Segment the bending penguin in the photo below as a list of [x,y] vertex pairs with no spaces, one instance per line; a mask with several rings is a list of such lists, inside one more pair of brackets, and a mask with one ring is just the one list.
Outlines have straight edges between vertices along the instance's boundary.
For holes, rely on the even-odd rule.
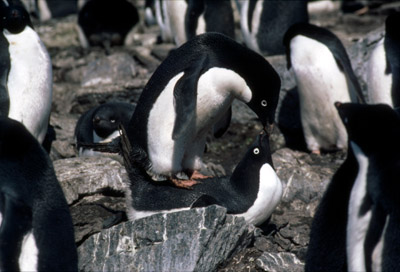
[[41,144],[44,140],[47,132],[51,109],[52,93],[52,69],[50,57],[45,47],[37,34],[34,30],[28,14],[19,1],[5,0],[0,2],[1,24],[2,32],[0,38],[0,115],[22,122],[33,135]]
[[207,134],[220,119],[225,117],[234,99],[240,100],[247,104],[256,114],[264,127],[273,124],[280,91],[280,77],[273,68],[263,57],[239,44],[226,36],[218,33],[206,33],[196,37],[172,52],[156,70],[143,90],[127,129],[127,134],[132,146],[131,159],[147,171],[154,180],[169,180],[182,185],[178,176],[189,178],[189,185],[194,174],[203,167],[202,159]]
[[0,117],[0,260],[0,271],[78,271],[77,265],[78,261],[74,237],[74,230],[68,206],[62,190],[58,182],[50,159],[44,150],[37,141],[26,129],[22,124],[6,117]]
[[135,109],[134,105],[128,103],[118,102],[109,102],[93,108],[82,114],[77,123],[75,129],[75,133],[76,146],[80,156],[93,156],[101,154],[101,153],[85,148],[80,143],[100,143],[109,142],[120,135],[118,127],[120,123],[125,127],[127,127],[130,119]]
[[[400,204],[396,192],[400,189],[397,181],[400,147],[397,142],[400,135],[400,115],[387,105],[367,105],[348,103],[336,103],[339,114],[347,130],[349,138],[348,156],[343,164],[335,174],[322,199],[314,218],[310,235],[310,241],[306,259],[306,271],[396,271],[400,269],[399,264],[400,249],[398,248],[399,240],[398,235],[400,228],[398,208]],[[374,129],[370,130],[373,123]]]
[[[268,219],[280,201],[282,196],[282,184],[275,172],[273,166],[269,144],[268,136],[265,134],[260,134],[251,146],[235,169],[231,177],[215,178],[205,179],[191,190],[183,190],[168,184],[156,183],[152,180],[142,168],[137,167],[133,161],[127,169],[130,179],[130,185],[126,192],[127,198],[127,213],[130,220],[134,220],[143,217],[162,212],[166,213],[198,207],[202,207],[215,204],[227,208],[227,212],[239,216],[243,216],[245,220],[252,224],[259,225]],[[128,145],[122,149],[129,149],[129,139],[122,142]]]
[[241,32],[242,32],[244,41],[247,46],[253,50],[264,55],[273,55],[282,54],[286,51],[282,43],[284,34],[292,24],[303,22],[308,22],[307,0],[291,1],[272,1],[248,0],[239,2]]
[[344,47],[338,38],[331,32],[326,29],[305,23],[298,23],[289,28],[284,37],[284,43],[286,47],[287,63],[288,69],[292,68],[296,79],[299,94],[301,118],[302,125],[307,147],[311,152],[319,154],[321,149],[326,151],[342,149],[346,149],[347,145],[347,137],[345,129],[334,106],[334,102],[338,101],[347,102],[365,102],[357,79],[352,69],[350,61]]
[[400,23],[400,13],[396,12],[388,16],[385,23],[385,37],[378,42],[371,55],[368,64],[367,74],[369,103],[374,104],[381,103],[385,103],[393,107],[400,107],[400,35],[397,30]]

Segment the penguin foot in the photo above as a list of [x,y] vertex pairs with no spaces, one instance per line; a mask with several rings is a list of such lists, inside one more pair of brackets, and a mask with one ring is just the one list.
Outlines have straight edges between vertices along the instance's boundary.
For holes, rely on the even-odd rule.
[[172,183],[177,187],[187,189],[193,189],[192,186],[200,182],[191,179],[187,180],[186,180],[171,178]]
[[210,176],[206,176],[200,173],[199,171],[195,170],[194,170],[190,178],[191,179],[202,179],[213,178]]
[[321,155],[321,154],[320,150],[312,150],[311,153],[317,155]]

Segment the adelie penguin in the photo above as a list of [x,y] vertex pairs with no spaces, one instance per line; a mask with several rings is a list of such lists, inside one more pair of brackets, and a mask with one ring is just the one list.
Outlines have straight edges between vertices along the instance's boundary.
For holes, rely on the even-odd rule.
[[0,271],[78,271],[78,260],[74,237],[74,230],[68,206],[62,190],[57,180],[50,158],[34,137],[30,134],[22,124],[6,117],[0,117]]
[[127,127],[130,119],[135,109],[134,105],[128,103],[118,102],[109,102],[93,108],[82,114],[77,123],[75,129],[75,133],[76,146],[80,156],[94,156],[100,153],[83,147],[79,143],[100,143],[109,142],[119,135],[119,131],[118,127],[120,123],[125,127]]
[[250,48],[263,55],[273,55],[282,54],[286,51],[282,43],[284,34],[292,24],[303,22],[308,22],[308,16],[307,5],[308,1],[304,0],[292,1],[250,0],[245,1],[237,1],[240,5],[240,22],[241,30],[245,44]]
[[[310,241],[306,261],[306,271],[398,271],[400,267],[400,251],[399,247],[400,215],[398,208],[400,204],[397,195],[400,186],[398,182],[398,165],[400,161],[400,146],[397,141],[400,136],[400,115],[386,104],[366,105],[347,103],[336,103],[336,107],[345,126],[349,137],[348,157],[332,179],[314,217],[310,237]],[[375,126],[371,131],[371,124]]]
[[123,45],[127,34],[139,21],[139,17],[137,9],[129,2],[125,0],[115,0],[111,1],[105,0],[88,0],[80,10],[78,14],[78,31],[80,42],[82,47],[87,48],[90,46],[103,46],[107,52],[109,51],[111,46],[119,45]]
[[400,13],[396,12],[388,16],[385,23],[385,35],[383,39],[378,42],[370,57],[367,70],[368,92],[369,103],[374,104],[381,103],[385,103],[393,107],[400,107],[400,35],[398,32],[398,27],[400,24]]
[[19,1],[4,0],[0,2],[1,25],[0,48],[0,115],[22,122],[40,143],[44,141],[48,128],[49,119],[51,110],[52,92],[52,69],[50,57],[45,47],[41,41],[38,35],[34,30],[28,14]]
[[[126,191],[127,199],[127,213],[130,220],[133,220],[161,212],[166,213],[198,207],[202,207],[215,204],[227,208],[227,212],[239,216],[243,216],[247,222],[257,225],[261,224],[267,220],[281,200],[282,194],[282,184],[275,172],[273,166],[269,144],[268,136],[261,133],[250,147],[230,177],[226,177],[205,179],[191,190],[185,190],[162,183],[157,183],[152,180],[143,169],[139,167],[133,162],[126,168],[130,178],[130,184]],[[129,140],[125,139],[123,150],[129,149]]]
[[[194,38],[169,54],[154,73],[144,88],[138,102],[134,113],[126,129],[132,148],[130,160],[147,171],[153,179],[162,181],[169,180],[183,187],[193,184],[196,177],[202,177],[198,172],[203,166],[202,158],[205,147],[206,135],[221,118],[229,117],[229,113],[233,100],[237,99],[247,104],[258,117],[265,128],[273,124],[280,91],[280,77],[273,68],[263,57],[222,34],[214,33],[205,33]],[[229,126],[229,121],[224,123]]]
[[347,137],[345,129],[334,106],[334,102],[338,101],[347,102],[365,102],[357,79],[352,69],[351,64],[345,49],[341,42],[333,33],[326,29],[305,23],[298,23],[289,28],[284,37],[284,45],[286,46],[287,64],[288,69],[292,68],[296,79],[299,96],[301,119],[302,125],[307,147],[311,152],[319,154],[321,150],[328,151],[335,150],[346,149],[347,145]]

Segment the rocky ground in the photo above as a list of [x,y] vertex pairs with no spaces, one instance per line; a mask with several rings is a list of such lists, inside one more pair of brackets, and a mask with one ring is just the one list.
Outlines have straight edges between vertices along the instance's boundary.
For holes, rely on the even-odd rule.
[[[157,44],[158,26],[146,27],[142,24],[137,26],[127,39],[127,46],[112,49],[108,56],[101,48],[84,49],[79,46],[78,37],[75,29],[76,15],[41,23],[35,22],[35,27],[47,47],[53,61],[54,91],[51,124],[55,127],[57,138],[51,151],[57,175],[67,197],[75,227],[76,242],[79,247],[81,262],[80,268],[85,270],[100,269],[102,266],[90,266],[87,259],[94,260],[90,253],[96,245],[95,241],[105,241],[107,235],[104,231],[117,223],[126,221],[124,191],[128,179],[120,158],[114,154],[100,158],[78,158],[74,146],[73,131],[80,114],[101,103],[112,101],[136,102],[142,89],[153,72],[174,46],[170,44]],[[215,223],[221,230],[238,231],[231,226],[239,226],[243,234],[235,246],[218,261],[210,262],[218,266],[218,271],[260,271],[267,270],[302,271],[307,246],[309,230],[315,210],[326,186],[347,155],[342,152],[315,155],[305,152],[299,116],[298,98],[293,75],[286,68],[285,56],[266,57],[279,73],[282,80],[282,87],[276,119],[277,125],[271,139],[275,167],[278,175],[285,185],[283,200],[267,223],[256,229],[234,224],[230,216],[224,215],[222,221]],[[311,14],[311,22],[328,28],[338,35],[347,48],[358,77],[365,91],[364,65],[370,50],[382,34],[384,19],[388,10],[397,9],[399,5],[395,3],[390,6],[371,11],[364,15],[342,14],[336,10],[326,13]],[[221,139],[209,139],[205,158],[210,172],[221,175],[230,173],[261,128],[254,116],[243,104],[235,103],[233,120],[229,129]],[[155,245],[161,240],[147,238],[142,241],[135,236],[138,253],[150,255],[148,251],[139,251],[145,241],[153,241]],[[118,234],[129,231],[131,226],[118,224]],[[224,213],[218,210],[204,210],[205,214]],[[207,266],[198,266],[194,270],[202,271]],[[208,244],[200,244],[195,248],[201,248]],[[142,223],[135,224],[139,231]],[[103,230],[101,235],[91,236]],[[116,268],[109,264],[108,269]],[[105,260],[95,259],[100,262]]]

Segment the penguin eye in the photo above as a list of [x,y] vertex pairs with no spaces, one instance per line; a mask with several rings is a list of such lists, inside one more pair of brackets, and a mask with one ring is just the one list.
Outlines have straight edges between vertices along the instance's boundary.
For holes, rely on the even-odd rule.
[[266,100],[262,100],[261,103],[262,106],[265,107],[267,106],[267,101]]
[[115,123],[117,121],[115,119],[111,119],[110,121],[111,123]]
[[254,148],[253,151],[254,154],[257,155],[261,152],[260,151],[259,148]]

